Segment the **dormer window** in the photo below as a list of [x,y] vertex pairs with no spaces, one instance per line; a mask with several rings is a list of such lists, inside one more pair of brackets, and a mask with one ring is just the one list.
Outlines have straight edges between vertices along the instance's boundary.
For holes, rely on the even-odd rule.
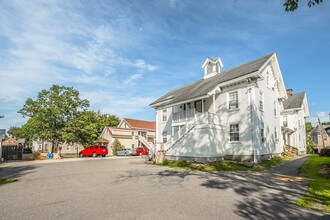
[[220,73],[221,69],[223,66],[221,59],[219,58],[211,59],[213,58],[207,58],[203,64],[202,67],[204,70],[204,79],[211,77],[219,73]]

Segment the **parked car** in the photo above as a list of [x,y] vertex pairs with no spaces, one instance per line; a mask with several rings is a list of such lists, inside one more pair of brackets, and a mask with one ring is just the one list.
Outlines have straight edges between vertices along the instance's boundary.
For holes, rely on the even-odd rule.
[[117,156],[126,156],[133,155],[133,151],[130,149],[125,148],[119,151],[117,151]]
[[149,150],[146,148],[142,147],[140,148],[136,148],[135,153],[135,155],[148,155],[149,154]]
[[102,157],[104,157],[108,154],[108,150],[106,146],[95,145],[91,145],[84,149],[79,152],[80,157],[89,156],[97,157],[98,155],[102,155]]

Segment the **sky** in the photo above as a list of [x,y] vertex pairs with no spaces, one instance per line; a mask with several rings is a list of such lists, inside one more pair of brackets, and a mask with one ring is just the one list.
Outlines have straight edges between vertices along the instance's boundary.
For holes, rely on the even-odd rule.
[[229,0],[225,1],[209,0],[198,1],[184,0],[58,0],[28,1],[0,0],[0,115],[6,116],[0,120],[0,129],[23,125],[26,121],[17,111],[22,108],[27,98],[35,99],[40,90],[48,89],[54,84],[73,87],[80,92],[80,97],[90,101],[90,109],[99,110],[105,114],[113,114],[121,118],[130,118],[155,121],[155,110],[149,104],[172,89],[200,80],[204,76],[201,66],[207,57],[220,57],[224,65],[223,70],[229,69],[276,51],[286,88],[299,92],[306,91],[309,104],[310,116],[309,121],[316,123],[318,117],[323,121],[329,121],[330,105],[329,96],[325,89],[329,89],[330,75],[329,71],[330,31],[330,5],[327,1],[312,8],[307,8],[307,1],[301,1],[298,10],[294,12],[284,12],[283,1],[257,1]]

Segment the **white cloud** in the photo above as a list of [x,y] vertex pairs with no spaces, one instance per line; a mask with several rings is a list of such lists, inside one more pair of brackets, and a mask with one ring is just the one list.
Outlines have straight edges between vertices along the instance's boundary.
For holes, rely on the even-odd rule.
[[135,84],[138,79],[142,77],[142,74],[138,73],[134,73],[136,74],[131,75],[129,78],[124,81],[124,85],[131,86]]
[[144,60],[140,59],[138,60],[136,60],[134,66],[135,66],[140,70],[144,71],[148,71],[150,72],[155,70],[159,67],[153,65],[147,64],[146,64]]
[[317,112],[317,117],[321,118],[324,117],[329,116],[329,114],[325,112],[319,112],[318,114]]

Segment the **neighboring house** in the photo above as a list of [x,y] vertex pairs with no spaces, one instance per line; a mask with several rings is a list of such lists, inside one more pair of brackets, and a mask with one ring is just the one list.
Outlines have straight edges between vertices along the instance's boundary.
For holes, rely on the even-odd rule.
[[[310,131],[308,135],[311,137],[315,144],[314,151],[314,153],[320,153],[321,149],[322,149],[325,147],[326,147],[330,146],[330,125],[318,125],[311,131]],[[323,139],[322,137],[323,135]]]
[[8,137],[4,139],[3,139],[1,144],[2,146],[1,152],[2,156],[5,160],[16,159],[22,159],[23,148],[25,147],[25,139],[18,139],[15,137]]
[[12,138],[13,137],[8,137],[2,140],[2,145],[3,147],[14,146],[20,146],[18,145],[24,146],[25,142],[25,139],[18,139],[14,137]]
[[107,145],[110,154],[112,154],[112,150],[111,147],[115,139],[118,139],[125,148],[132,149],[140,147],[145,147],[149,149],[153,148],[155,142],[156,126],[156,122],[154,122],[124,118],[117,127],[105,127],[98,142],[101,142]]
[[3,155],[2,144],[2,140],[5,138],[6,134],[6,129],[0,129],[0,162],[4,161],[3,160]]
[[221,70],[223,65],[220,58],[215,59],[207,58],[202,67],[204,71],[204,78],[189,85],[178,88],[166,94],[150,104],[156,111],[156,137],[157,149],[166,149],[166,158],[173,160],[183,159],[199,161],[212,160],[218,160],[226,158],[256,161],[261,158],[281,154],[283,150],[283,140],[281,136],[281,121],[280,112],[283,108],[283,101],[288,98],[276,54],[273,53],[258,59],[223,72]]
[[299,154],[305,154],[307,149],[306,148],[306,139],[305,120],[309,115],[309,109],[306,94],[305,92],[294,94],[292,88],[287,91],[288,98],[283,101],[283,110],[281,114],[283,122],[282,132],[282,136],[284,144],[290,146],[297,148]]
[[[58,145],[61,150],[60,152],[62,156],[69,155],[75,155],[85,148],[81,144],[75,143],[69,143],[63,142],[65,143],[61,143]],[[46,141],[34,140],[32,144],[33,151],[38,151],[41,153],[51,153],[52,149],[52,142],[48,141]]]

